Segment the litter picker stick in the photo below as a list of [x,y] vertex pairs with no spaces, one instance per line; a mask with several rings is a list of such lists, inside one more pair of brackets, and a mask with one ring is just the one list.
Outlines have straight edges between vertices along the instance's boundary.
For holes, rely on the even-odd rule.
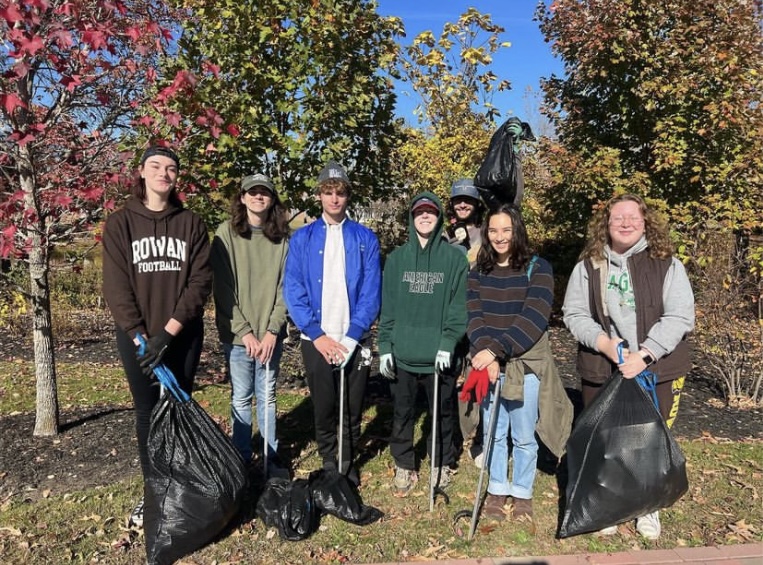
[[490,410],[489,424],[488,427],[489,433],[487,439],[486,444],[483,448],[483,458],[477,487],[469,532],[467,540],[471,541],[475,533],[480,505],[484,476],[486,471],[497,424],[497,410],[499,401],[500,379],[496,379],[493,394],[493,398]]
[[439,414],[439,372],[436,368],[433,378],[434,382],[432,416],[432,424],[431,428],[432,432],[431,455],[430,460],[430,487],[429,498],[430,505],[429,509],[431,513],[434,509],[435,493],[435,487],[439,477],[435,477],[436,469],[435,463],[436,457],[437,433],[437,425]]
[[270,374],[270,362],[268,361],[265,368],[265,400],[264,429],[263,447],[264,451],[263,456],[263,471],[266,482],[268,478],[269,468],[268,463],[269,457],[270,415],[270,407],[271,395],[273,391],[271,387],[275,383],[271,383]]

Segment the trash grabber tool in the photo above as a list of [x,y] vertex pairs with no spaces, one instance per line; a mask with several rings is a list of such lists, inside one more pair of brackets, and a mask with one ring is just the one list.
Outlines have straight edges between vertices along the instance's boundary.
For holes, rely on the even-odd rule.
[[339,415],[339,430],[338,449],[339,453],[338,457],[339,469],[340,474],[344,472],[343,465],[344,426],[345,392],[345,368],[341,366],[340,371]]
[[493,394],[493,398],[490,410],[489,424],[488,426],[489,432],[486,443],[484,447],[482,464],[473,508],[469,533],[467,539],[471,541],[475,533],[480,506],[484,476],[487,468],[493,441],[497,424],[497,412],[499,402],[500,386],[500,379],[496,379]]
[[270,371],[270,363],[268,360],[265,367],[265,403],[264,426],[263,449],[263,473],[265,481],[267,481],[269,472],[269,468],[268,464],[269,460],[269,455],[270,415],[270,407],[271,395],[273,391],[271,387],[274,383],[271,386]]
[[434,509],[435,495],[435,488],[439,477],[435,477],[436,467],[435,463],[436,459],[437,431],[437,425],[439,414],[439,371],[436,367],[433,378],[434,382],[432,409],[432,422],[431,431],[432,437],[430,463],[430,488],[429,499],[430,505],[429,509],[431,513]]

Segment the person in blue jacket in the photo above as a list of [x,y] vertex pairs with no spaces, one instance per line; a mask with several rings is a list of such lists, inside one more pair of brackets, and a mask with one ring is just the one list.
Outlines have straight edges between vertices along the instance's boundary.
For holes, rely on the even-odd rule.
[[346,377],[341,472],[357,485],[359,481],[358,471],[353,463],[359,438],[366,383],[370,369],[370,350],[364,347],[371,327],[379,313],[381,298],[381,274],[379,241],[372,231],[347,217],[347,209],[351,192],[351,183],[343,167],[332,159],[318,174],[317,195],[322,207],[322,215],[314,222],[297,230],[291,238],[285,269],[283,293],[290,317],[301,333],[301,349],[314,410],[314,423],[317,445],[325,470],[337,469],[338,447],[337,429],[339,416],[340,376],[343,369]]

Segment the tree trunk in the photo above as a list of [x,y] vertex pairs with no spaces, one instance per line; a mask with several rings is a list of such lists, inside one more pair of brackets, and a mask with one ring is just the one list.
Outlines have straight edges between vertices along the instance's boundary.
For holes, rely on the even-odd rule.
[[33,315],[33,335],[36,388],[36,417],[33,436],[57,436],[59,424],[59,411],[57,393],[49,283],[49,244],[47,238],[45,217],[41,210],[33,173],[32,160],[28,144],[19,148],[19,173],[21,187],[24,192],[26,208],[35,212],[35,220],[27,230],[31,244],[29,251],[30,296]]
[[33,336],[36,383],[36,417],[33,436],[52,436],[58,434],[59,413],[53,341],[52,320],[50,304],[50,290],[48,282],[49,264],[47,248],[40,242],[35,242],[30,255],[31,298],[33,313]]

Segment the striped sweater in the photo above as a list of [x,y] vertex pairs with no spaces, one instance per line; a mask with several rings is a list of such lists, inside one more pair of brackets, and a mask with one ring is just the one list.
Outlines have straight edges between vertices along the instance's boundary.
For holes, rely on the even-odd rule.
[[467,334],[472,355],[484,349],[490,349],[503,365],[507,359],[519,356],[532,347],[547,329],[553,298],[553,274],[551,265],[544,258],[538,258],[528,279],[526,271],[497,266],[488,274],[481,274],[476,268],[471,270],[468,277],[467,299],[468,321]]

